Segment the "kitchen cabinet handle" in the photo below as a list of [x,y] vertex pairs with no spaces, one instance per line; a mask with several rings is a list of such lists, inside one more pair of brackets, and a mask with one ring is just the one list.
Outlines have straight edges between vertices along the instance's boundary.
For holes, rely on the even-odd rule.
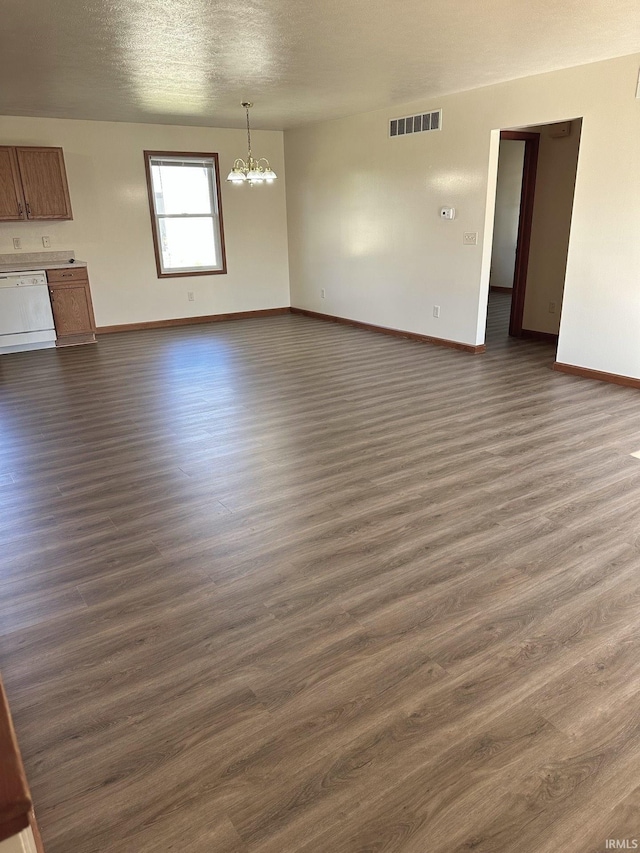
[[31,218],[31,211],[29,202],[26,202],[26,209],[27,217],[30,218]]
[[22,203],[20,202],[18,202],[18,213],[21,218],[23,215],[23,210]]

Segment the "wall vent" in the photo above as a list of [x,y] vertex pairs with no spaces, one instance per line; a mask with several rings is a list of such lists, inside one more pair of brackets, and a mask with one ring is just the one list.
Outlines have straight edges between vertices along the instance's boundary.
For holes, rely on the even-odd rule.
[[435,110],[414,115],[390,120],[389,125],[389,137],[395,137],[404,136],[415,133],[441,130],[442,124],[442,110]]

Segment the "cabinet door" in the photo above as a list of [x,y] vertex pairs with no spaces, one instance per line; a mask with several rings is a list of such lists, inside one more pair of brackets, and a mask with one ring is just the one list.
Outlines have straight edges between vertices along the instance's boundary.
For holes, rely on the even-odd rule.
[[95,330],[92,311],[88,293],[88,283],[79,283],[50,288],[51,301],[56,332],[58,339],[69,336],[92,335]]
[[72,214],[62,150],[61,148],[26,147],[16,147],[16,152],[22,184],[27,220],[65,220],[72,219]]
[[0,221],[9,221],[22,220],[26,218],[24,199],[23,199],[19,173],[15,150],[13,147],[1,146],[0,151]]

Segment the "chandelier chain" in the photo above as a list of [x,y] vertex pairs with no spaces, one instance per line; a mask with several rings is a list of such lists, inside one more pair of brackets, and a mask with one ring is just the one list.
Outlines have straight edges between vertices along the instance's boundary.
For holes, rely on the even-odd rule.
[[246,114],[247,132],[248,148],[249,160],[252,156],[251,145],[250,127],[249,112],[249,106],[245,105]]

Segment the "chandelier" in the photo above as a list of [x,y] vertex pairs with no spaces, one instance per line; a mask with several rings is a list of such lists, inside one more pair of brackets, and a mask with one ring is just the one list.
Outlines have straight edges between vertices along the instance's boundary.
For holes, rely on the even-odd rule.
[[246,161],[240,158],[235,160],[233,167],[226,180],[235,183],[248,182],[250,186],[257,183],[271,183],[275,180],[277,176],[271,168],[267,159],[261,158],[256,160],[252,155],[249,114],[249,109],[254,105],[249,102],[241,102],[246,111],[247,134],[248,144],[248,153]]

